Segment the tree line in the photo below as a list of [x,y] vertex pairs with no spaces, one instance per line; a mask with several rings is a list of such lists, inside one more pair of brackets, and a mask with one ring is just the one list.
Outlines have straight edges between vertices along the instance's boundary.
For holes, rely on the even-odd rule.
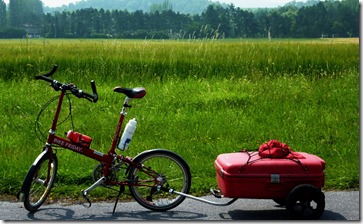
[[159,6],[167,4],[171,5],[173,10],[174,11],[186,14],[200,14],[206,9],[209,4],[214,3],[210,0],[149,0],[85,0],[72,3],[58,7],[44,7],[44,12],[65,11],[74,11],[78,9],[87,8],[92,8],[108,10],[127,10],[131,12],[138,10],[143,10],[141,11],[147,12],[151,11],[156,8],[159,8]]
[[30,33],[41,37],[54,38],[142,38],[167,39],[222,38],[303,38],[336,37],[359,37],[359,0],[345,0],[339,1],[331,0],[319,1],[315,0],[317,4],[310,6],[298,7],[291,3],[281,7],[270,9],[244,10],[231,4],[226,7],[219,4],[211,4],[200,14],[193,15],[176,12],[172,10],[172,5],[166,0],[163,5],[153,6],[154,10],[147,12],[139,10],[131,12],[124,10],[110,10],[87,8],[70,11],[57,12],[43,14],[41,0],[10,0],[8,10],[4,1],[0,0],[0,28],[0,38],[22,37]]

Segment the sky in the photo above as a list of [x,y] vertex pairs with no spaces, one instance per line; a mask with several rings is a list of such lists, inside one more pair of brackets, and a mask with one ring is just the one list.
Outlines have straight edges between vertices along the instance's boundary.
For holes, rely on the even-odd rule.
[[[232,3],[237,7],[244,8],[268,7],[274,7],[281,6],[293,0],[217,0],[220,2],[229,4]],[[81,0],[42,0],[45,6],[54,7],[56,7],[69,4],[70,3],[74,3]],[[5,4],[6,2],[8,5],[9,0],[5,0]],[[296,0],[305,2],[307,0]]]

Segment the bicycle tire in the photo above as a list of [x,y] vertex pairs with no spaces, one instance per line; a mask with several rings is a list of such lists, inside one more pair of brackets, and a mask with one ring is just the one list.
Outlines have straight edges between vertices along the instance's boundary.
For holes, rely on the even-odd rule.
[[[45,201],[51,191],[52,186],[53,187],[57,172],[58,166],[58,160],[56,155],[52,153],[50,157],[50,153],[46,150],[39,155],[30,168],[24,180],[21,190],[22,195],[22,199],[24,203],[24,207],[31,212],[35,212]],[[49,172],[50,175],[48,183],[46,180]],[[51,163],[49,162],[51,158]]]
[[[134,158],[133,162],[142,165],[143,169],[139,169],[133,166],[130,168],[129,175],[129,180],[136,185],[129,186],[130,192],[133,197],[141,206],[154,211],[164,211],[169,210],[177,206],[184,201],[185,197],[167,192],[165,189],[172,189],[188,194],[191,186],[191,173],[188,164],[177,154],[167,150],[157,149],[153,150],[150,150],[143,153]],[[158,176],[154,179],[149,175],[144,173],[143,171],[150,172]],[[135,186],[138,184],[145,184],[149,186]]]

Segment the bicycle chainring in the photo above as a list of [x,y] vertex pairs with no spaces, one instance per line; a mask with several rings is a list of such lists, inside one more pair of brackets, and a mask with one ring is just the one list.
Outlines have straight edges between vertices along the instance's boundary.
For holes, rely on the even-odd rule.
[[[100,164],[99,164],[94,168],[93,173],[93,179],[95,182],[100,179],[103,175],[103,166]],[[114,170],[111,168],[109,173],[107,177],[107,180],[116,182],[117,180],[118,182],[117,171],[118,170]],[[102,186],[105,186],[105,184],[102,184]]]

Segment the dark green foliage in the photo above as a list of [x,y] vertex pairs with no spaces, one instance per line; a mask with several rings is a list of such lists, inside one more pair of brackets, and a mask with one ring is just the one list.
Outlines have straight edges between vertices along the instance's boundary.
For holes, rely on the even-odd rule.
[[42,6],[42,2],[39,0],[10,0],[9,3],[9,20],[10,24],[9,25],[13,27],[22,27],[26,24],[35,24],[39,25],[42,24],[43,10]]
[[2,0],[0,0],[0,27],[6,27],[7,25],[7,17],[6,19],[7,14],[6,9],[6,5],[4,1]]
[[26,36],[26,31],[24,29],[20,28],[3,28],[5,29],[0,29],[0,38],[22,38]]
[[[124,38],[147,39],[209,39],[232,38],[316,38],[325,37],[359,37],[359,2],[355,0],[331,1],[320,2],[309,6],[300,7],[290,4],[280,8],[249,10],[229,5],[213,4],[207,5],[203,11],[198,14],[184,14],[175,9],[176,1],[161,1],[151,6],[151,11],[140,9],[133,11],[125,9],[114,9],[110,10],[106,7],[109,1],[102,1],[104,8],[84,8],[73,11],[66,11],[42,14],[42,9],[39,5],[39,0],[26,1],[12,0],[9,6],[9,26],[25,28],[27,32],[50,38]],[[82,0],[79,4],[87,4]],[[4,20],[0,18],[0,23]]]
[[127,10],[131,12],[141,10],[145,12],[153,12],[157,10],[160,11],[172,9],[177,12],[188,14],[199,14],[210,4],[213,2],[209,0],[136,0],[138,1],[132,0],[88,0],[86,1],[81,1],[71,5],[54,8],[45,8],[45,12],[53,12],[54,10],[61,11],[65,10],[69,11],[73,11],[78,10],[84,8],[91,8],[109,10]]

